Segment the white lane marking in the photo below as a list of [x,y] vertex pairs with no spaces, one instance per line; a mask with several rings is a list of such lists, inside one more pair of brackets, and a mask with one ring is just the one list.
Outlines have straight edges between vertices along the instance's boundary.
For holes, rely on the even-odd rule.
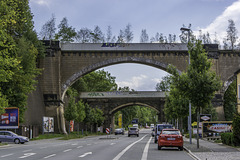
[[67,152],[73,150],[71,149],[66,149],[68,150],[64,150],[63,152]]
[[123,154],[135,144],[139,142],[147,136],[148,135],[143,136],[142,138],[137,141],[136,141],[128,146],[117,155],[113,160],[119,160]]
[[80,148],[84,146],[79,146],[76,148]]
[[87,144],[87,146],[93,145],[91,144]]
[[40,149],[43,149],[48,148],[46,146],[44,147],[40,147]]
[[31,149],[27,150],[23,151],[24,152],[28,152],[33,150]]
[[7,157],[13,155],[13,153],[9,154],[1,156],[3,159],[3,157]]
[[82,155],[78,157],[82,157],[81,158],[86,156],[92,154],[92,152],[89,152],[85,153]]
[[57,154],[53,154],[45,157],[43,158],[45,159],[55,156]]
[[145,147],[142,155],[142,159],[140,160],[147,160],[148,151],[149,145],[152,139],[152,136],[151,136]]
[[21,158],[25,158],[35,155],[37,153],[25,153],[24,156],[18,157]]
[[71,144],[74,145],[79,145],[77,143],[73,143],[75,144]]
[[113,145],[117,143],[112,143],[109,145]]

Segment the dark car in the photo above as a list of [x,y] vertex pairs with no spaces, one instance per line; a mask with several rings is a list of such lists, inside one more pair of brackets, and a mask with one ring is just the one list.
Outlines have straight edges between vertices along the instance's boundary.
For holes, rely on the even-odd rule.
[[155,143],[157,143],[158,139],[158,137],[160,134],[163,128],[164,129],[173,128],[173,125],[171,124],[157,124],[155,128],[155,135],[154,133],[155,139]]
[[0,142],[13,142],[17,144],[21,143],[22,144],[26,143],[24,142],[29,142],[29,141],[28,137],[21,136],[16,134],[16,133],[9,131],[0,131]]
[[132,135],[136,135],[138,138],[139,134],[139,129],[136,127],[130,127],[128,130],[128,137],[130,137]]
[[124,129],[122,128],[119,128],[115,129],[115,133],[114,131],[115,135],[120,134],[124,135]]
[[183,136],[181,134],[179,129],[163,129],[161,133],[158,138],[158,150],[161,150],[162,147],[178,147],[182,152],[183,148]]

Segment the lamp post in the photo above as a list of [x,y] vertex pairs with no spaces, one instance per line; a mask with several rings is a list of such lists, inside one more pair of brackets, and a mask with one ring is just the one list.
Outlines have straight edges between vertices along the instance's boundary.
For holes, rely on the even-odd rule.
[[[191,117],[191,103],[189,100],[189,113],[188,122],[189,136],[189,143],[192,144],[192,133],[191,120],[192,122]],[[187,31],[188,33],[188,44],[190,40],[190,33],[191,29],[189,28],[183,27],[179,29],[183,32]],[[190,64],[190,53],[189,55],[189,66]]]

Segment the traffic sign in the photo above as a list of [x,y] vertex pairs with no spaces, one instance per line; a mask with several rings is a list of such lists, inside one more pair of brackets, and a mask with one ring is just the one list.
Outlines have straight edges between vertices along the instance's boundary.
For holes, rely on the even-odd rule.
[[106,128],[106,133],[109,134],[110,133],[110,129],[108,128]]

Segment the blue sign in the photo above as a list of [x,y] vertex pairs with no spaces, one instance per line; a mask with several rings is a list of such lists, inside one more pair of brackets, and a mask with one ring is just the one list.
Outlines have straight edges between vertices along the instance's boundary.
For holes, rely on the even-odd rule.
[[5,113],[1,115],[0,116],[0,129],[15,129],[19,128],[19,109],[14,107],[10,108],[6,108],[5,110]]

